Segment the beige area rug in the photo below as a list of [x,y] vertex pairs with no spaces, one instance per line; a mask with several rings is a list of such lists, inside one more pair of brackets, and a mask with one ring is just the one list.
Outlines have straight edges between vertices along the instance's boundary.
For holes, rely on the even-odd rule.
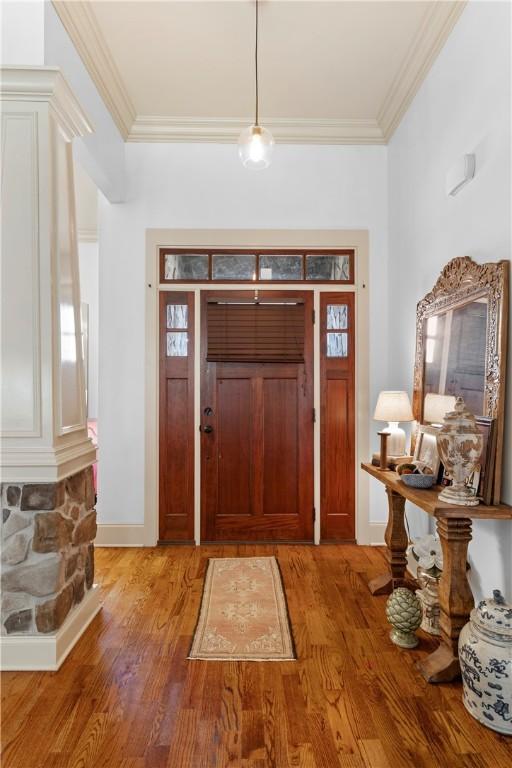
[[287,607],[279,568],[275,557],[241,558],[210,558],[208,567],[199,618],[195,632],[189,659],[269,661],[292,660],[296,659],[288,617]]

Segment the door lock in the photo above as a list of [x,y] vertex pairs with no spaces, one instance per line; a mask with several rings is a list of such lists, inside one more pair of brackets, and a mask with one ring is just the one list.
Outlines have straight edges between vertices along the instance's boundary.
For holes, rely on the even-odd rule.
[[213,432],[213,428],[211,425],[207,425],[203,427],[202,430],[204,433],[209,434]]

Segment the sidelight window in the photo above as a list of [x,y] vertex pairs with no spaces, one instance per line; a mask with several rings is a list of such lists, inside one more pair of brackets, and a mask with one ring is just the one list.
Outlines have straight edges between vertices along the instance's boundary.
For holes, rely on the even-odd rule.
[[348,308],[348,304],[327,304],[325,321],[327,330],[326,339],[326,353],[328,358],[343,358],[348,356],[348,332],[345,331],[349,328]]
[[186,357],[188,354],[188,333],[186,329],[188,328],[188,306],[185,304],[168,304],[166,308],[166,324],[167,328],[166,341],[166,353],[168,357]]
[[348,326],[348,306],[345,304],[337,305],[329,304],[327,307],[327,329],[346,329]]
[[332,358],[347,357],[348,353],[348,337],[347,333],[327,333],[327,356]]

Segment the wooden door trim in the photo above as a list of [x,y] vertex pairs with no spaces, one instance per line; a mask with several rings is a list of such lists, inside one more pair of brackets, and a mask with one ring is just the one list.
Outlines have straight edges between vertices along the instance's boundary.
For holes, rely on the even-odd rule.
[[[355,293],[357,328],[356,406],[357,420],[356,440],[357,464],[367,460],[370,450],[369,351],[369,230],[259,229],[189,229],[156,228],[146,230],[146,253],[145,286],[146,295],[145,358],[145,372],[144,489],[143,498],[144,520],[140,528],[139,539],[146,546],[154,546],[158,538],[158,410],[159,394],[158,371],[158,319],[159,293],[178,289],[195,291],[197,301],[201,285],[195,284],[159,285],[159,248],[164,247],[203,248],[256,248],[268,249],[294,248],[299,250],[355,248],[355,285],[302,284],[286,285],[287,290],[313,290],[317,309],[320,291]],[[356,491],[356,537],[359,544],[377,544],[383,541],[385,522],[370,522],[370,484],[367,474],[358,472]],[[118,524],[116,528],[115,541],[109,533],[109,544],[127,545],[132,542],[134,525]],[[315,475],[318,488],[318,448],[319,428],[315,434]],[[195,542],[200,543],[200,515],[196,506],[195,527]],[[239,284],[225,284],[214,287],[231,291],[240,288]],[[195,414],[195,431],[197,437],[199,408],[197,395]],[[319,413],[318,391],[318,384],[315,393],[315,405]],[[266,291],[281,287],[274,284],[265,286]],[[315,382],[318,382],[317,360],[315,360]],[[199,378],[199,357],[196,362],[196,377]],[[196,454],[196,472],[199,465],[199,450]],[[103,536],[101,524],[97,535]],[[320,541],[316,533],[314,542]]]

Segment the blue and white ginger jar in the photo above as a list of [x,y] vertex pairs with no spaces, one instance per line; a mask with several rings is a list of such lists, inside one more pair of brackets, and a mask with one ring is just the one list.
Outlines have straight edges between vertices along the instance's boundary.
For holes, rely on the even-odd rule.
[[463,702],[469,713],[484,725],[503,734],[512,735],[512,605],[505,601],[499,590],[494,590],[492,599],[488,598],[483,600],[472,610],[469,622],[463,627],[459,639],[459,655],[463,684]]

